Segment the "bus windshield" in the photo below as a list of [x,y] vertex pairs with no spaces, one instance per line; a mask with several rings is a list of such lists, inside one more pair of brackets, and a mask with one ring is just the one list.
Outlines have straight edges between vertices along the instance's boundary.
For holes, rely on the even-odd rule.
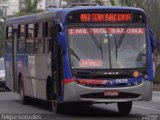
[[145,68],[146,66],[146,41],[145,28],[143,27],[127,27],[129,28],[121,27],[107,27],[87,27],[83,26],[85,27],[72,27],[68,28],[68,35],[70,52],[70,56],[71,68],[74,69],[126,69]]

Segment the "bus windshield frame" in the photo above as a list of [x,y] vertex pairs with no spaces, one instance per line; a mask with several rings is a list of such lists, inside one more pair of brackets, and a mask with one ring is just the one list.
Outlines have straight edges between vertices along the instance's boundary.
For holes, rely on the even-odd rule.
[[[69,48],[69,52],[70,58],[69,56],[70,61],[71,69],[103,69],[107,70],[116,69],[146,69],[147,67],[147,45],[147,40],[146,25],[144,24],[133,24],[129,23],[125,24],[119,24],[119,23],[112,25],[114,24],[100,24],[96,25],[93,23],[88,23],[86,24],[79,24],[67,25],[68,42]],[[125,32],[120,34],[115,35],[108,32],[109,29],[113,29],[112,28],[118,29],[119,27],[121,31],[124,31],[131,28],[141,28],[145,31],[143,31],[144,43],[145,51],[142,52],[145,52],[141,54],[143,54],[143,59],[145,58],[144,66],[142,67],[135,67],[127,65],[129,66],[127,67],[122,67],[125,63],[122,64],[120,68],[115,65],[114,64],[116,64],[116,61],[113,65],[112,60],[117,61],[118,61],[120,56],[125,56],[126,53],[124,51],[121,55],[120,52],[119,52],[123,45],[126,37],[129,38],[133,38],[126,33]],[[81,60],[80,56],[78,54],[72,47],[70,39],[71,37],[69,34],[68,30],[73,28],[78,29],[78,28],[88,30],[86,31],[90,31],[88,35],[87,35],[90,40],[94,45],[95,49],[100,49],[97,51],[99,51],[97,55],[99,54],[100,56],[98,57],[102,60],[85,59],[87,60],[83,59]],[[103,60],[105,59],[103,47],[102,43],[109,43],[108,44],[108,52],[109,62],[106,64],[108,65],[103,65]],[[104,35],[102,35],[103,37],[99,39],[96,37],[99,35],[92,33],[93,30],[91,29],[99,29],[101,28],[105,28],[107,29],[107,33]],[[81,67],[74,67],[73,66],[71,54],[76,58],[73,59],[77,59],[78,62],[79,60],[79,66],[81,65]],[[116,46],[114,52],[114,56],[111,52],[111,50],[113,45]],[[81,35],[85,38],[86,35]],[[136,53],[132,52],[132,54],[131,56]],[[129,59],[132,60],[132,57]],[[93,53],[95,53],[94,51],[93,49]],[[106,67],[100,67],[102,66],[104,66]],[[138,34],[136,37],[139,36]],[[107,67],[105,66],[109,66],[110,67]],[[82,49],[84,49],[83,46]],[[112,42],[111,41],[112,38]],[[103,39],[103,42],[102,41]],[[80,47],[80,44],[79,45]],[[112,43],[112,46],[111,45]],[[122,58],[123,60],[123,57]],[[95,66],[92,66],[93,65]]]

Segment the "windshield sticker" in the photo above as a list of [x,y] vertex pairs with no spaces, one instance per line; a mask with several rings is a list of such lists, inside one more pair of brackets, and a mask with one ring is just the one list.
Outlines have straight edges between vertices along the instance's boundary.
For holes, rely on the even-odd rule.
[[70,35],[75,35],[88,34],[106,34],[107,33],[107,29],[105,28],[88,28],[90,29],[84,28],[71,28],[73,29],[68,29],[69,36]]
[[144,34],[145,33],[145,29],[143,28],[108,28],[109,34],[126,34],[124,33],[129,34]]
[[101,67],[102,65],[102,61],[101,60],[87,59],[81,59],[80,62],[80,67]]

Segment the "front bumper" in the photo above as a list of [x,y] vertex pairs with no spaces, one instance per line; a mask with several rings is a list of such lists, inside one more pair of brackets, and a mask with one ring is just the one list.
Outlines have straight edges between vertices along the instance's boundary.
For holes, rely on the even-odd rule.
[[[135,101],[139,100],[144,101],[153,99],[152,98],[152,91],[153,83],[150,81],[144,81],[144,82],[136,86],[129,87],[125,87],[109,88],[96,88],[88,87],[78,84],[74,82],[69,83],[64,85],[64,96],[63,101],[66,102],[93,102],[97,103],[100,102],[104,103],[111,102],[122,102]],[[106,90],[111,91],[118,91],[123,97],[120,96],[115,98],[113,97],[103,97],[104,90],[105,92]],[[97,97],[93,96],[94,94],[101,95],[101,97]],[[85,97],[86,96],[88,97]]]

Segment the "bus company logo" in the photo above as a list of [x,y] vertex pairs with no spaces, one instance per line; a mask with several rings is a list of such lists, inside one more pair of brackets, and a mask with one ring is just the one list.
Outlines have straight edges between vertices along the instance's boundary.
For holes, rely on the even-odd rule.
[[128,79],[116,79],[116,84],[124,84],[128,82]]
[[125,34],[123,33],[130,34],[144,34],[145,33],[145,29],[143,28],[109,28],[108,30],[110,34]]
[[109,83],[109,80],[103,80],[101,84],[106,85]]
[[88,28],[90,29],[82,28],[74,28],[72,29],[68,29],[69,36],[70,35],[74,35],[87,34],[106,34],[107,33],[107,29],[105,28]]

